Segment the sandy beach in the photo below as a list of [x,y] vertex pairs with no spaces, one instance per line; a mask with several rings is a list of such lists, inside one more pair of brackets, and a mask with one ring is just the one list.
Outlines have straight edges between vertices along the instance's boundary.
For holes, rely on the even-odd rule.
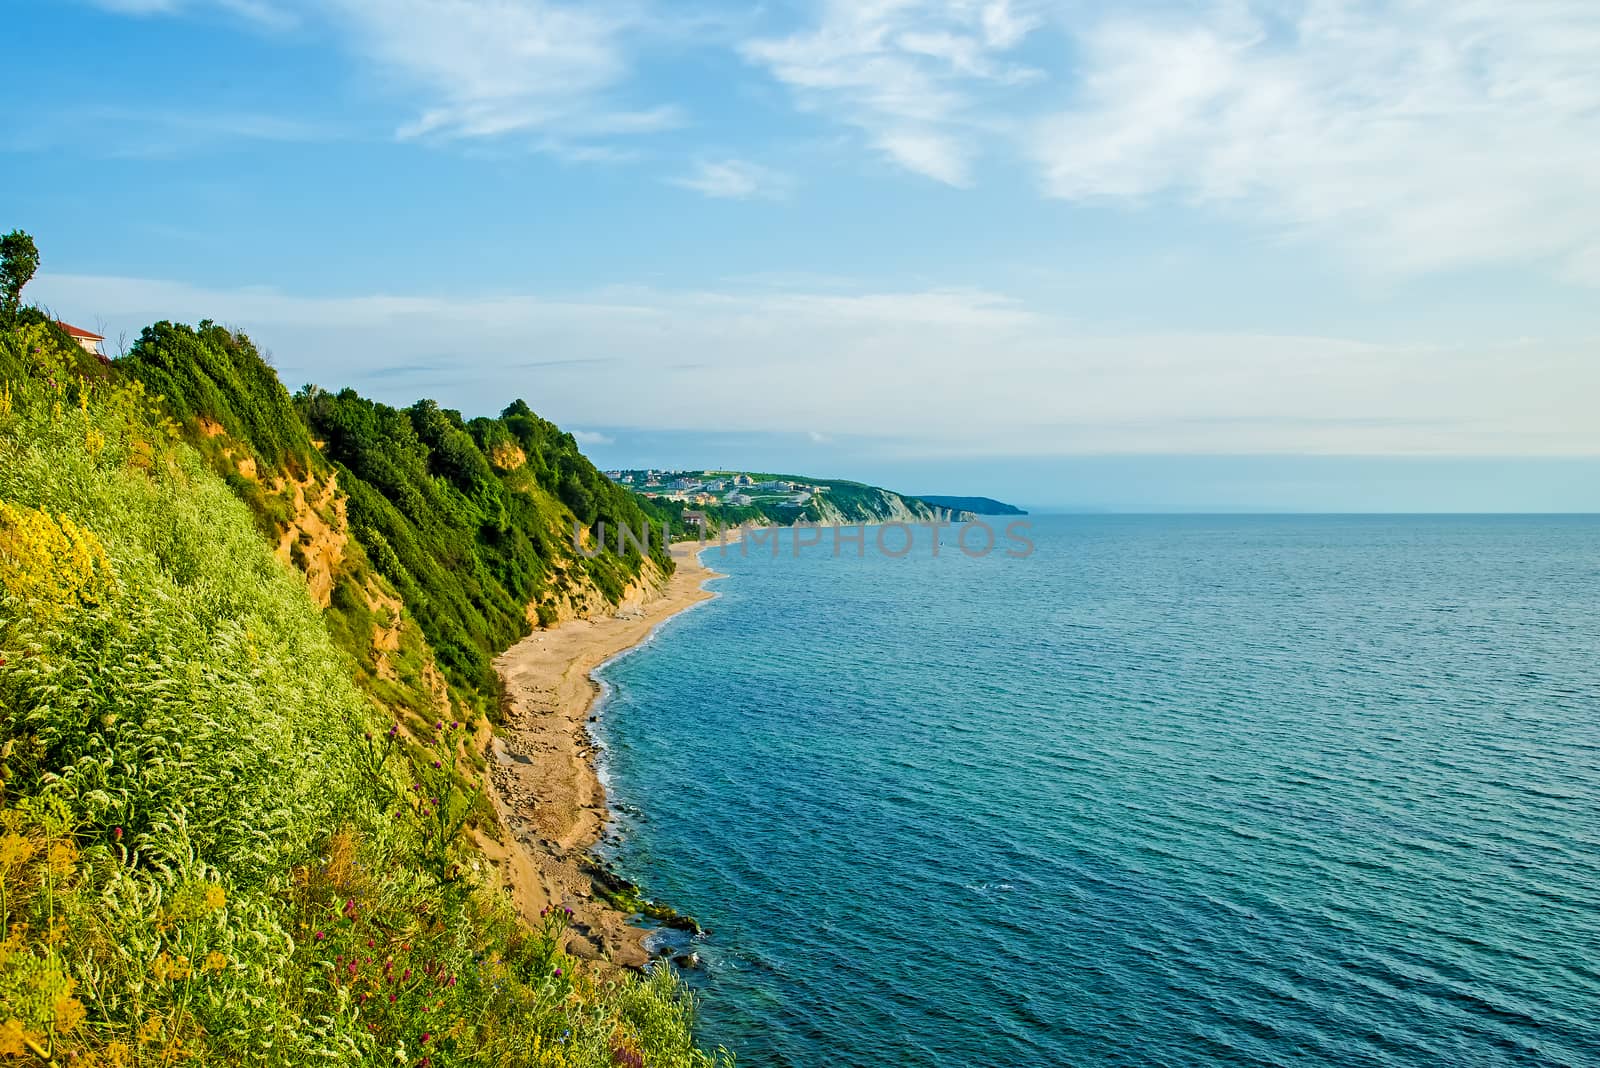
[[609,816],[604,792],[594,764],[596,749],[587,729],[600,688],[591,672],[617,654],[645,640],[665,619],[714,596],[703,584],[721,575],[700,563],[701,544],[689,542],[672,548],[676,569],[667,580],[602,617],[570,620],[547,630],[537,630],[496,659],[496,667],[505,683],[508,706],[489,753],[491,796],[509,840],[503,844],[484,839],[478,844],[496,865],[518,911],[534,923],[545,906],[570,907],[574,914],[567,949],[577,956],[638,968],[649,959],[642,942],[647,932],[628,924],[626,916],[596,895],[586,859],[603,832]]

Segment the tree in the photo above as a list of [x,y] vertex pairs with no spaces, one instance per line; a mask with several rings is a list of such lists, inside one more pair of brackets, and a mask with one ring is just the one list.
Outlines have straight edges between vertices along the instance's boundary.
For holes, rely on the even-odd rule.
[[15,230],[0,239],[0,309],[8,316],[15,315],[20,306],[21,289],[31,280],[39,265],[39,255],[34,240],[26,232]]

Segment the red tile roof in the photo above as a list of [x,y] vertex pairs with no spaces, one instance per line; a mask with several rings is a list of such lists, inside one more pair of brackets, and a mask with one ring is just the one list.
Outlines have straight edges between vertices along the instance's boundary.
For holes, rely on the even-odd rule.
[[98,341],[104,340],[103,336],[94,333],[71,325],[58,320],[57,325],[72,337]]

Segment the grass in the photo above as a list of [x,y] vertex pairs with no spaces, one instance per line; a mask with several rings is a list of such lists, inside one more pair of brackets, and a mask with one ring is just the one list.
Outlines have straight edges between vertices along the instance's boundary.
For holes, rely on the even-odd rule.
[[97,1065],[218,1064],[704,1066],[718,1062],[692,1045],[692,1004],[666,971],[642,979],[588,970],[562,953],[560,912],[530,930],[480,878],[459,836],[461,809],[445,758],[455,746],[419,737],[379,759],[371,743],[389,730],[350,659],[338,650],[298,575],[274,559],[250,511],[140,385],[66,377],[67,354],[49,332],[8,327],[0,335],[0,608],[0,1057],[35,1063]]

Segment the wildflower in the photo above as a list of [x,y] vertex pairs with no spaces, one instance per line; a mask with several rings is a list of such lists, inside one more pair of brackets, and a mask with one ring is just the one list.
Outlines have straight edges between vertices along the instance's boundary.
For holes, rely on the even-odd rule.
[[219,974],[226,968],[227,960],[223,954],[213,950],[206,957],[202,966],[203,970],[210,974]]
[[460,725],[459,721],[453,721],[451,725],[451,729],[459,729]]
[[[114,840],[119,842],[123,839],[124,831],[121,825],[113,828],[112,832]],[[4,663],[1,659],[0,663]]]
[[420,1042],[425,1044],[431,1040],[432,1036],[430,1032],[423,1032],[420,1037]]
[[556,968],[554,971],[554,976],[558,978],[562,976],[562,969]]
[[369,938],[366,943],[369,948],[373,948],[375,944],[373,938]]
[[224,907],[226,903],[226,894],[221,886],[212,884],[207,886],[204,895],[204,905],[208,910],[215,911]]
[[396,995],[393,993],[391,993],[388,999],[391,1004],[395,1003],[396,999]]
[[433,762],[433,767],[436,769],[442,768],[442,762],[436,758]]
[[319,930],[314,933],[314,940],[319,942],[325,940],[326,934],[324,931]]

